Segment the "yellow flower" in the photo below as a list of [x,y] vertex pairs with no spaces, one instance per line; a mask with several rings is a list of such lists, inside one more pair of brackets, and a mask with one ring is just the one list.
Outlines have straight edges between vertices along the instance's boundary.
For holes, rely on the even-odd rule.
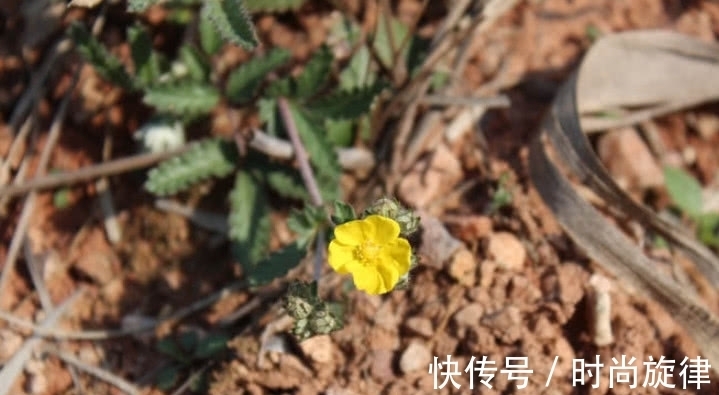
[[328,259],[330,266],[340,274],[352,274],[355,287],[370,294],[383,294],[393,289],[401,277],[409,271],[411,259],[411,248],[409,243],[406,239],[399,237],[400,231],[400,225],[394,220],[380,215],[370,215],[363,219],[351,221],[337,226],[334,231],[335,239],[330,243]]

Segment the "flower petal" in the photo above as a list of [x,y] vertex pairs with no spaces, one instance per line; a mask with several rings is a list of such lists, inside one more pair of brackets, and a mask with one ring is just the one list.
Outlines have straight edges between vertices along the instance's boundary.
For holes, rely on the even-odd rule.
[[376,268],[379,276],[383,283],[383,287],[386,291],[393,290],[399,280],[400,274],[393,259],[389,256],[384,256],[379,263]]
[[367,235],[372,232],[370,224],[363,220],[353,220],[337,226],[335,227],[334,232],[335,239],[347,245],[354,246],[360,244],[367,239]]
[[406,274],[409,270],[411,262],[411,247],[408,241],[403,238],[399,238],[385,246],[385,253],[392,258],[394,264],[400,276]]
[[329,243],[328,252],[328,263],[338,274],[346,274],[350,273],[348,266],[354,259],[353,251],[354,247],[341,243],[336,239]]
[[372,227],[372,232],[366,236],[373,241],[384,243],[394,240],[399,236],[400,230],[399,224],[394,220],[390,218],[378,215],[370,215],[365,218],[365,221]]
[[356,288],[370,294],[376,295],[385,293],[389,291],[382,281],[378,272],[373,268],[362,266],[357,266],[352,270],[354,284]]

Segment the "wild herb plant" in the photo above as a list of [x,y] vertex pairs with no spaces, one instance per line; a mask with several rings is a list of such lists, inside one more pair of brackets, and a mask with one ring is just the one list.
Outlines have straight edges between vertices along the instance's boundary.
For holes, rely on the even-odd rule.
[[[160,2],[166,7],[173,7],[182,23],[196,23],[198,42],[181,44],[175,59],[168,59],[152,47],[152,38],[139,19],[126,30],[133,64],[132,73],[80,24],[72,25],[70,32],[79,52],[104,79],[121,87],[129,94],[141,95],[144,103],[155,110],[156,115],[185,124],[201,120],[223,103],[233,106],[256,107],[266,134],[282,138],[288,136],[290,127],[295,128],[305,150],[323,202],[335,202],[332,206],[311,204],[306,182],[295,168],[253,151],[241,154],[233,141],[210,137],[194,142],[186,152],[161,163],[148,172],[145,189],[156,196],[174,195],[210,179],[234,177],[234,186],[228,196],[230,207],[228,219],[231,250],[249,285],[259,286],[286,275],[316,246],[329,252],[329,265],[341,274],[351,274],[358,289],[375,294],[388,292],[405,280],[416,260],[407,239],[418,228],[417,216],[391,199],[381,199],[358,217],[348,204],[340,201],[339,179],[341,170],[335,148],[352,144],[355,139],[369,137],[372,107],[380,94],[397,82],[395,69],[411,74],[421,63],[423,41],[411,35],[408,28],[392,17],[384,16],[375,35],[364,40],[356,24],[344,17],[333,29],[326,45],[318,49],[305,64],[300,75],[290,75],[285,71],[292,54],[286,49],[272,48],[255,55],[223,77],[211,69],[211,58],[225,45],[238,45],[252,52],[259,42],[249,13],[297,9],[304,1],[292,0],[250,1],[236,0],[176,1]],[[296,320],[293,332],[301,339],[342,328],[343,319],[340,306],[320,300],[317,290],[318,269],[312,282],[291,283],[285,302],[286,311]],[[303,209],[293,211],[287,225],[297,236],[296,241],[274,252],[268,251],[271,230],[269,194],[305,204]],[[129,0],[128,12],[138,13],[160,1]],[[351,56],[338,60],[335,55],[339,48],[351,48]],[[187,12],[197,12],[198,18],[185,17]],[[278,77],[270,81],[266,78],[271,72]],[[395,43],[403,43],[398,51]]]

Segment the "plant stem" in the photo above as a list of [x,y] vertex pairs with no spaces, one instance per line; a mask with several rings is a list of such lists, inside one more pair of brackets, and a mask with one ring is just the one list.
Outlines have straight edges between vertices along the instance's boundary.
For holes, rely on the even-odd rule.
[[[285,125],[287,133],[294,149],[295,156],[299,166],[300,173],[307,188],[313,205],[320,207],[323,205],[323,200],[306,151],[302,143],[288,102],[284,97],[279,97],[278,102],[281,116]],[[324,243],[320,244],[324,236],[321,230],[317,237],[317,248],[318,252],[315,256],[314,273],[313,277],[315,282],[318,283],[321,276],[323,260],[323,254],[320,253]]]
[[300,173],[307,188],[313,205],[318,206],[323,206],[323,200],[311,167],[309,161],[308,155],[302,143],[288,102],[284,97],[279,97],[278,103],[282,119],[285,125],[288,136],[290,138],[299,167]]

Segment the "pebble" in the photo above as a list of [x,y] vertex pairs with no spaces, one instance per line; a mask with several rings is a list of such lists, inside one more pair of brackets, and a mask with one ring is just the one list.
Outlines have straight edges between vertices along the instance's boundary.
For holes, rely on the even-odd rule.
[[428,368],[432,358],[432,354],[428,347],[421,343],[412,341],[402,354],[399,363],[401,371],[406,374],[412,372]]
[[404,325],[405,329],[415,334],[420,335],[426,337],[431,337],[434,331],[432,321],[425,317],[411,317],[405,320]]
[[476,281],[476,262],[474,256],[469,250],[462,248],[454,254],[449,265],[449,275],[459,283],[468,287],[472,287]]
[[385,382],[392,381],[395,377],[393,370],[393,363],[394,355],[391,350],[383,349],[372,351],[371,361],[372,359],[370,372],[373,378],[380,382]]
[[609,172],[621,187],[632,189],[637,188],[641,189],[660,186],[664,184],[663,172],[647,146],[634,128],[627,127],[605,134],[600,138],[597,149],[599,156]]
[[476,303],[471,303],[464,307],[460,310],[455,313],[453,318],[456,324],[461,327],[472,327],[478,325],[483,314],[483,308],[480,304]]
[[489,242],[487,250],[487,254],[498,264],[498,266],[511,271],[516,271],[523,267],[527,255],[525,247],[513,233],[503,232],[493,233],[489,238]]
[[312,361],[321,364],[330,364],[333,360],[333,353],[334,345],[329,335],[322,335],[318,336],[315,336],[300,343],[300,346],[304,354]]

